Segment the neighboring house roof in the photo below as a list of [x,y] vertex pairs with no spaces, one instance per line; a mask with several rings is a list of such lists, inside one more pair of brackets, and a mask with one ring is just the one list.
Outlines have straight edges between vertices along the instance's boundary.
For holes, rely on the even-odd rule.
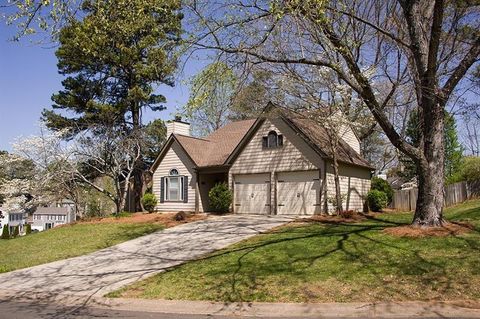
[[33,214],[52,215],[67,215],[69,212],[69,208],[67,207],[39,207]]
[[[259,123],[263,122],[264,118],[260,118],[229,123],[221,128],[209,135],[203,138],[199,138],[177,134],[172,134],[162,149],[158,157],[152,166],[151,171],[153,172],[159,164],[167,150],[174,141],[177,141],[196,166],[200,168],[205,167],[220,166],[228,164],[243,147],[246,143]],[[328,139],[328,135],[325,129],[312,119],[289,118],[282,115],[282,119],[294,130],[313,148],[324,158],[328,159],[332,159],[332,154],[330,150]],[[366,168],[372,170],[375,169],[350,146],[341,139],[338,151],[338,160],[341,162]]]
[[11,211],[11,210],[9,211],[5,210],[5,209],[1,204],[0,207],[0,211],[1,213],[10,214],[24,214],[24,212],[22,211]]

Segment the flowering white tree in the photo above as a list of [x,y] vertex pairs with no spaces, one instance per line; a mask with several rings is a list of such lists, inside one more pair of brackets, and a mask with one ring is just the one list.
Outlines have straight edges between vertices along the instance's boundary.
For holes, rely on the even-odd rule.
[[24,208],[26,209],[31,208],[32,203],[31,200],[33,191],[32,191],[34,184],[32,181],[33,167],[29,161],[22,157],[14,154],[2,153],[0,156],[0,169],[2,172],[2,176],[0,176],[0,197],[2,198],[3,204],[5,210],[19,210]]
[[[4,182],[0,192],[5,198],[5,205],[12,208],[29,208],[53,201],[60,195],[76,201],[79,194],[79,190],[85,187],[93,189],[105,195],[115,203],[117,213],[121,211],[125,204],[127,193],[136,162],[141,157],[139,145],[143,140],[141,131],[127,134],[111,128],[105,128],[97,129],[96,134],[82,133],[69,142],[65,142],[62,132],[53,132],[41,127],[39,135],[19,140],[14,146],[14,155],[2,156],[2,160],[6,165],[10,161],[25,159],[33,163],[34,168],[31,175],[26,179],[15,178]],[[113,191],[95,182],[99,177],[108,177],[115,182]]]
[[[108,129],[102,133],[89,136],[85,134],[79,136],[77,142],[72,149],[76,165],[70,166],[70,171],[79,183],[90,187],[104,194],[115,203],[117,214],[121,211],[125,205],[133,174],[136,168],[136,164],[141,157],[142,144],[144,140],[142,131],[138,131],[127,134],[123,131],[119,131],[112,129]],[[111,178],[114,184],[114,192],[95,183],[95,176],[105,176]]]

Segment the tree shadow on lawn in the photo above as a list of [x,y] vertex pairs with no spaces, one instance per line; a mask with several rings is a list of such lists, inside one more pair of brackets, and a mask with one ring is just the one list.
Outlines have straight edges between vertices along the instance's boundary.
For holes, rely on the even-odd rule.
[[[395,296],[409,297],[409,293],[397,285],[397,281],[387,282],[383,278],[387,269],[391,275],[398,273],[404,277],[417,276],[424,288],[437,277],[443,277],[438,293],[456,289],[454,285],[455,279],[449,271],[452,267],[444,262],[424,255],[425,251],[415,246],[425,244],[425,240],[414,240],[393,238],[381,233],[384,228],[398,226],[396,222],[372,221],[356,224],[332,224],[292,225],[259,235],[229,248],[207,254],[205,247],[213,244],[216,240],[235,237],[239,234],[258,234],[258,229],[242,222],[232,225],[225,223],[219,225],[213,220],[196,224],[188,228],[171,228],[167,236],[163,233],[138,239],[139,244],[134,250],[121,245],[97,252],[86,262],[84,256],[63,262],[58,267],[50,266],[49,273],[41,273],[32,268],[21,272],[25,285],[12,298],[3,301],[15,301],[18,297],[31,298],[33,309],[46,309],[37,300],[35,292],[44,290],[49,281],[57,282],[56,288],[46,293],[50,299],[63,298],[62,293],[66,293],[72,298],[78,298],[79,309],[86,308],[87,298],[112,285],[110,275],[115,275],[126,284],[149,276],[160,271],[180,269],[195,269],[198,263],[216,261],[217,266],[207,267],[206,276],[214,278],[213,286],[204,288],[214,290],[214,299],[230,302],[281,300],[283,290],[293,301],[320,300],[324,291],[315,291],[316,286],[331,284],[330,277],[346,286],[355,284],[355,275],[365,279],[357,285],[361,289],[373,289],[380,284],[384,286],[380,291]],[[448,239],[456,249],[467,247],[478,256],[479,244],[476,237],[454,237]],[[175,238],[169,245],[159,247],[158,241],[167,238]],[[280,291],[269,290],[264,286],[267,280],[274,280],[273,288]],[[197,261],[180,266],[174,266],[192,259],[187,256],[199,256]],[[479,258],[473,260],[464,254],[465,262],[473,264]],[[218,261],[226,261],[225,267],[218,268]],[[110,269],[109,265],[119,263],[121,267]],[[346,292],[346,298],[351,298],[355,291]],[[59,309],[57,315],[62,318],[63,310]],[[441,247],[439,239],[434,249]],[[256,225],[269,222],[260,220]],[[183,255],[173,254],[183,250]],[[288,277],[284,284],[281,277]],[[88,271],[90,264],[96,267]],[[382,253],[370,254],[376,250]],[[78,269],[80,264],[85,269]],[[183,289],[179,286],[172,289]],[[275,282],[280,276],[280,282]]]
[[[325,291],[331,294],[331,290],[321,286],[325,283],[337,282],[339,288],[346,288],[346,294],[332,295],[333,301],[353,300],[358,301],[387,300],[428,300],[457,295],[459,299],[465,298],[460,292],[472,284],[467,277],[463,281],[454,270],[458,267],[472,270],[480,259],[470,256],[480,251],[480,241],[470,236],[452,236],[448,238],[434,238],[414,239],[396,238],[381,233],[385,228],[401,226],[409,224],[370,217],[371,223],[322,223],[322,229],[311,225],[280,229],[232,248],[214,253],[199,261],[224,257],[228,259],[234,256],[235,265],[229,268],[231,275],[225,276],[225,269],[210,269],[208,275],[217,279],[217,286],[223,288],[214,293],[217,300],[232,302],[266,301],[282,298],[282,292],[269,290],[261,285],[268,285],[269,279],[281,277],[285,275],[297,285],[296,289],[287,289],[283,295],[296,301],[323,301]],[[294,252],[306,242],[313,244],[318,240],[319,245],[325,242],[325,238],[329,239],[325,247],[307,252]],[[275,258],[268,258],[270,249],[279,253],[288,253],[290,258],[275,262]],[[322,263],[330,264],[337,260],[337,270],[323,268]],[[442,254],[442,247],[446,249],[459,250],[456,255]],[[272,263],[258,263],[257,254],[262,255]],[[308,269],[312,267],[318,270],[318,278]],[[361,297],[366,296],[368,300],[358,300],[357,294]],[[465,296],[471,298],[473,294]]]

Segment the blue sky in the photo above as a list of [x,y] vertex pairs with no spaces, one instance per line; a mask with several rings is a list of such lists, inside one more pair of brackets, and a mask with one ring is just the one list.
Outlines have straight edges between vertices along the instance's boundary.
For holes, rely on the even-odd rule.
[[[14,27],[7,26],[0,20],[0,150],[11,150],[11,144],[18,137],[36,134],[42,109],[51,107],[51,95],[61,89],[62,76],[57,73],[55,49],[52,45],[45,45],[33,44],[30,38],[25,38],[20,42],[9,41],[15,31]],[[207,62],[207,57],[190,59],[183,69],[184,73],[178,75],[178,81],[174,88],[162,86],[156,90],[167,97],[167,110],[159,112],[144,112],[144,123],[156,118],[170,119],[176,107],[183,105],[187,101],[189,92],[186,86],[181,83],[199,71]]]

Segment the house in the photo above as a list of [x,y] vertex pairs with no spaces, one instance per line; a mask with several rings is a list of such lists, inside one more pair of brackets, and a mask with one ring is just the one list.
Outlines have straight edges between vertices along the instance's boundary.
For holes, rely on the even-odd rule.
[[9,211],[0,206],[0,236],[3,232],[3,228],[5,224],[8,224],[9,228],[9,232],[11,235],[14,231],[15,227],[19,226],[19,232],[21,235],[24,231],[24,229],[26,222],[26,217],[24,212],[14,211]]
[[41,231],[50,229],[57,226],[66,224],[71,223],[75,221],[75,212],[73,206],[68,203],[61,203],[47,207],[38,207],[36,211],[33,214],[32,226],[32,230],[36,230]]
[[[226,181],[233,192],[233,213],[246,214],[310,215],[334,211],[333,201],[335,190],[332,160],[327,131],[313,120],[302,118],[290,118],[284,115],[272,118],[260,118],[229,123],[206,137],[198,138],[190,136],[189,124],[178,119],[167,123],[167,133],[168,139],[151,169],[153,176],[153,192],[159,200],[155,210],[162,212],[182,211],[210,212],[208,192],[217,183]],[[338,155],[341,189],[345,210],[363,210],[365,197],[370,188],[370,180],[373,169],[368,162],[359,155],[360,149],[359,141],[349,126],[342,131],[342,139],[339,144]]]

